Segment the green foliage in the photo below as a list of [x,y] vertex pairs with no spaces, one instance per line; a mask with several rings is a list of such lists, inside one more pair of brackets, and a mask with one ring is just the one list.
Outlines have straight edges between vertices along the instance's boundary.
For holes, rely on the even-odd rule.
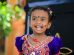
[[1,3],[3,2],[0,2],[0,38],[7,36],[11,31],[12,30],[11,26],[11,22],[12,18],[15,19],[19,19],[22,15],[23,10],[17,6],[11,6],[5,2]]

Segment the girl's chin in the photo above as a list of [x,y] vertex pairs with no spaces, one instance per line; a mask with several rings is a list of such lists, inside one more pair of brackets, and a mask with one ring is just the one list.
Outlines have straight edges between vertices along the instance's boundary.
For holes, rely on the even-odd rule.
[[36,32],[34,33],[41,34],[44,32],[42,30],[38,31],[34,31]]

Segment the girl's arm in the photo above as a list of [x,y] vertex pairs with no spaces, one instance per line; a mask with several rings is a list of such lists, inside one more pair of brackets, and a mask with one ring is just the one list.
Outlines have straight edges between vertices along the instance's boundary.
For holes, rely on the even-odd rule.
[[19,52],[19,55],[23,55],[23,53]]

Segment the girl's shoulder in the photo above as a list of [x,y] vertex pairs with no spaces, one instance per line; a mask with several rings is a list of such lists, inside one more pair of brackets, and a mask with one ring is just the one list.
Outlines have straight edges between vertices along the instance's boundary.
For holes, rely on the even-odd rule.
[[62,39],[55,36],[51,36],[52,39],[51,42],[48,43],[48,46],[51,51],[55,54],[59,52],[60,48],[63,46]]
[[58,47],[62,47],[63,43],[62,44],[62,39],[55,36],[51,36],[51,42],[48,43],[48,46]]
[[62,39],[58,37],[54,36],[48,36],[50,40],[49,43],[49,44],[52,43],[57,43],[61,41],[62,41]]
[[20,53],[21,51],[22,53],[22,44],[24,43],[24,39],[23,41],[22,38],[24,36],[17,36],[15,39],[15,45]]

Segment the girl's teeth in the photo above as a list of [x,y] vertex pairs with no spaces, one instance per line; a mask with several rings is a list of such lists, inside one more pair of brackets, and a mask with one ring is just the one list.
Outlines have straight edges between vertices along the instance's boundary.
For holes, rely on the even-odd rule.
[[39,26],[37,26],[37,30],[41,30],[41,27]]
[[41,30],[41,28],[37,28],[37,30]]
[[40,26],[37,26],[38,29]]

